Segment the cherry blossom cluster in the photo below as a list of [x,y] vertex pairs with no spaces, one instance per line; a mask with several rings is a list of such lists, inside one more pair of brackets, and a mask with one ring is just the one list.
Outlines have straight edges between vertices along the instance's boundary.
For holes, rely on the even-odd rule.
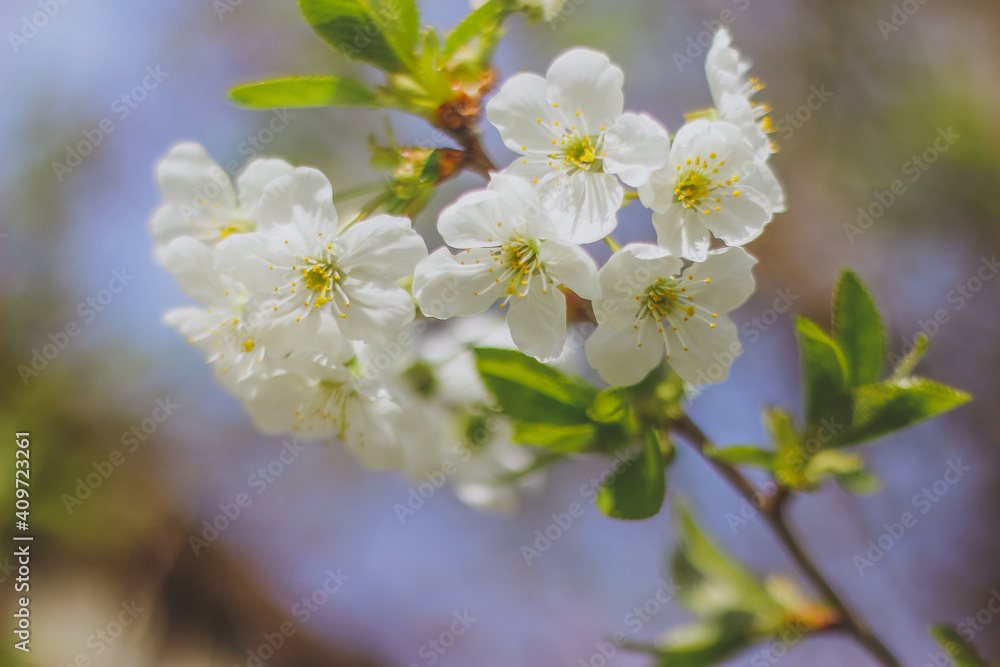
[[[759,86],[747,76],[749,68],[721,29],[707,57],[706,72],[715,108],[697,113],[672,136],[652,115],[624,111],[623,72],[602,53],[578,47],[555,59],[545,76],[525,72],[509,78],[486,106],[486,117],[517,157],[482,189],[466,193],[440,213],[436,228],[448,246],[430,253],[408,218],[389,215],[339,217],[333,201],[334,188],[322,172],[273,159],[254,160],[232,181],[199,144],[185,143],[173,148],[156,170],[164,201],[151,220],[157,258],[196,305],[170,310],[163,319],[203,353],[220,383],[242,402],[261,432],[341,441],[368,467],[401,469],[418,481],[443,471],[462,500],[491,509],[514,508],[518,489],[501,482],[532,467],[534,455],[513,445],[476,373],[469,347],[491,337],[493,345],[512,346],[546,363],[562,356],[567,336],[567,293],[591,302],[598,327],[585,345],[588,363],[611,385],[632,385],[665,360],[687,382],[705,382],[707,366],[739,353],[737,331],[727,314],[753,293],[752,257],[739,247],[757,237],[784,203],[781,187],[767,165],[772,149],[767,133],[766,108],[751,101]],[[650,210],[657,243],[636,243],[617,250],[601,269],[582,245],[605,240],[611,245],[621,206],[634,198]],[[473,317],[449,328],[427,325],[428,320]],[[506,326],[496,333],[497,311],[506,314]],[[523,475],[518,485],[531,486],[533,475]]]

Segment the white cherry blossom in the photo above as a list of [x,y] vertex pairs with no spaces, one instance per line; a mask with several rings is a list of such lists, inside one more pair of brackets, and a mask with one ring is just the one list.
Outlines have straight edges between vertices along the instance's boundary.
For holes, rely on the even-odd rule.
[[323,312],[332,312],[344,337],[376,343],[391,338],[414,318],[414,306],[408,293],[394,282],[411,274],[418,261],[426,256],[426,246],[406,218],[382,215],[358,222],[345,231],[338,230],[338,217],[332,201],[332,186],[323,174],[313,169],[299,168],[269,184],[260,203],[261,231],[229,237],[218,246],[220,266],[243,282],[254,296],[271,302],[273,325],[294,341],[306,341],[317,331]]
[[507,174],[494,174],[488,188],[468,193],[441,213],[437,228],[447,244],[464,250],[454,257],[445,247],[437,250],[418,265],[414,277],[414,292],[423,314],[442,319],[482,313],[498,300],[508,309],[507,320],[513,341],[520,351],[544,361],[559,357],[566,339],[566,300],[559,288],[562,284],[587,300],[600,295],[595,262],[579,246],[558,238],[555,223],[540,206],[536,191],[523,179]]
[[729,366],[741,350],[736,327],[726,314],[740,305],[753,293],[754,285],[751,268],[757,261],[741,248],[727,248],[710,252],[705,261],[682,270],[682,261],[659,247],[647,244],[632,244],[615,253],[600,272],[603,296],[593,304],[598,326],[586,344],[587,359],[605,381],[613,385],[631,385],[640,381],[665,358],[674,370],[687,382],[699,384],[721,381],[727,376]]
[[757,166],[748,183],[767,197],[773,211],[778,214],[786,209],[784,191],[766,161],[777,148],[770,138],[771,128],[768,105],[755,103],[751,98],[764,87],[757,79],[747,76],[752,64],[733,47],[729,29],[723,26],[716,33],[706,59],[706,75],[719,119],[733,124],[740,128],[754,149]]
[[731,246],[742,245],[757,237],[772,218],[771,204],[766,196],[755,189],[751,177],[758,166],[751,146],[737,127],[727,122],[698,119],[684,125],[673,140],[667,165],[653,175],[649,183],[638,188],[638,194],[643,204],[654,211],[652,219],[657,233],[657,243],[673,255],[696,261],[704,261],[709,250],[712,234]]
[[191,237],[211,246],[232,234],[252,231],[257,228],[258,207],[265,187],[272,181],[291,172],[293,168],[287,162],[277,159],[258,159],[250,162],[237,178],[238,194],[225,170],[216,164],[201,145],[191,142],[175,145],[156,168],[156,176],[165,202],[155,213],[150,222],[151,231],[160,248],[178,237]]
[[606,237],[617,225],[616,213],[622,203],[624,191],[618,179],[635,188],[649,180],[651,173],[664,163],[669,145],[668,133],[657,121],[645,114],[624,113],[623,73],[602,53],[582,47],[565,52],[553,62],[544,78],[534,73],[521,73],[510,78],[486,107],[487,118],[499,131],[507,147],[520,155],[507,169],[535,183],[542,194],[544,203],[564,218],[565,234],[576,243],[589,243]]

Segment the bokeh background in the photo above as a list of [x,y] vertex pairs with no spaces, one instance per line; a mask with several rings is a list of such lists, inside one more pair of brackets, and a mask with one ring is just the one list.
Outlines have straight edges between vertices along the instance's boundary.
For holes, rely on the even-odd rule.
[[[519,549],[579,497],[579,484],[603,468],[601,461],[577,461],[552,471],[547,487],[512,518],[478,514],[442,489],[401,526],[393,506],[406,500],[411,484],[391,473],[366,473],[336,446],[313,445],[292,461],[216,540],[195,552],[188,539],[250,485],[250,475],[278,458],[282,442],[256,434],[238,405],[212,380],[199,355],[159,321],[165,308],[188,303],[169,275],[153,263],[146,221],[159,202],[152,167],[177,140],[196,139],[221,163],[250,159],[250,143],[272,116],[230,107],[223,94],[236,83],[287,74],[346,73],[376,81],[377,73],[344,61],[314,36],[291,0],[177,0],[167,3],[51,1],[58,11],[28,39],[10,41],[46,2],[9,0],[0,9],[3,28],[0,278],[0,420],[4,441],[0,465],[3,664],[133,666],[252,665],[267,637],[289,621],[296,632],[264,665],[430,665],[426,646],[464,612],[477,620],[435,663],[442,666],[585,665],[606,637],[625,626],[625,615],[656,593],[672,543],[668,512],[641,524],[609,520],[592,507],[529,568]],[[923,373],[974,393],[976,400],[959,411],[864,448],[885,489],[874,497],[858,498],[831,487],[797,502],[791,516],[807,547],[847,600],[909,665],[934,664],[927,624],[976,616],[1000,588],[1000,414],[999,279],[972,280],[998,250],[1000,5],[990,0],[844,0],[834,3],[745,0],[684,2],[584,0],[552,25],[515,19],[495,62],[503,77],[523,69],[541,71],[563,49],[580,44],[606,50],[626,72],[626,107],[651,112],[675,130],[686,112],[711,105],[702,67],[710,22],[725,20],[767,87],[758,98],[772,104],[780,151],[772,161],[788,192],[789,207],[749,249],[759,258],[757,295],[736,313],[746,348],[726,383],[709,388],[689,407],[696,421],[720,443],[762,442],[759,409],[766,404],[798,405],[798,373],[788,312],[773,310],[783,293],[798,311],[827,325],[831,284],[839,265],[849,265],[866,279],[884,310],[893,353],[923,328],[933,337]],[[262,152],[323,169],[340,190],[378,179],[367,163],[367,135],[382,132],[380,115],[357,109],[299,109]],[[731,527],[742,501],[683,447],[668,476],[671,489],[689,500],[718,540],[760,573],[789,570],[791,564],[761,521]],[[33,634],[29,657],[10,650],[13,432],[32,432]],[[152,415],[159,399],[180,406],[80,505],[67,509],[64,497],[120,444],[124,433]],[[827,636],[801,642],[782,662],[791,665],[873,665],[849,640]],[[16,369],[72,321],[82,329],[39,375],[24,382]],[[863,574],[854,560],[908,510],[918,521]],[[913,496],[940,479],[953,461],[972,468],[922,515]],[[305,623],[292,608],[338,570],[349,578]],[[465,0],[424,0],[423,21],[450,29],[468,9]],[[480,180],[467,174],[444,187],[415,224],[431,236],[438,208]],[[114,127],[69,173],[52,166],[105,120]],[[861,235],[846,228],[898,179],[906,188]],[[682,610],[667,606],[631,638],[646,642],[685,619]],[[622,213],[622,239],[652,239],[647,213],[634,204]],[[81,305],[107,287],[116,270],[134,278],[98,312]],[[392,117],[402,143],[419,143],[435,135],[421,122]],[[975,638],[985,657],[1000,657],[1000,620],[992,620]],[[912,160],[950,130],[954,140],[916,171]],[[495,130],[487,129],[487,149],[502,161],[508,158]],[[132,108],[116,100],[144,83],[152,83]],[[618,653],[611,665],[647,665],[641,655]],[[138,607],[126,628],[115,628],[123,604]],[[752,650],[729,664],[751,664]]]

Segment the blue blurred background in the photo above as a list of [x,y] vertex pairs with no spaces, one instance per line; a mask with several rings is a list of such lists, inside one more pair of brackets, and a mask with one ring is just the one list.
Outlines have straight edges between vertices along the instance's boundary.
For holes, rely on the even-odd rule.
[[[256,434],[238,404],[212,380],[199,355],[159,321],[166,308],[188,303],[171,277],[153,262],[146,221],[160,201],[152,166],[178,140],[199,140],[221,164],[266,154],[321,168],[339,191],[379,179],[368,165],[367,135],[382,132],[378,113],[346,109],[293,110],[281,132],[262,134],[273,114],[234,109],[224,95],[236,83],[290,74],[346,73],[377,82],[378,75],[331,52],[310,30],[291,0],[178,0],[168,3],[9,0],[0,10],[4,36],[1,284],[2,436],[30,429],[33,440],[33,652],[12,656],[8,631],[13,575],[3,566],[4,664],[69,665],[82,656],[93,665],[430,665],[585,665],[613,631],[647,642],[686,618],[680,609],[666,606],[634,635],[625,615],[658,592],[672,542],[668,512],[641,524],[609,520],[580,497],[579,485],[604,468],[602,461],[577,461],[554,470],[545,489],[512,518],[478,514],[441,489],[401,525],[393,505],[406,502],[411,485],[394,474],[365,472],[337,446],[311,445],[258,494],[250,476],[277,460],[283,443]],[[933,337],[923,373],[974,393],[976,402],[947,416],[864,448],[885,489],[865,499],[829,487],[792,507],[792,522],[833,583],[908,665],[933,664],[929,622],[959,622],[985,609],[1000,587],[998,355],[999,281],[991,264],[1000,243],[998,228],[1000,7],[989,1],[874,2],[582,0],[551,25],[515,19],[495,61],[502,78],[524,69],[542,71],[559,51],[580,44],[606,50],[626,73],[626,108],[651,112],[676,131],[686,112],[711,105],[702,67],[712,21],[725,21],[767,87],[757,98],[771,103],[780,151],[772,161],[789,194],[789,207],[749,249],[759,258],[757,295],[736,313],[746,349],[726,381],[691,402],[691,415],[719,444],[763,442],[759,410],[766,404],[798,405],[798,375],[789,312],[801,312],[827,325],[830,289],[838,266],[849,265],[869,283],[886,315],[891,350],[896,353],[922,329]],[[760,573],[790,570],[792,566],[761,520],[733,523],[744,507],[736,494],[683,447],[668,476],[671,490],[689,499],[717,539]],[[121,444],[122,435],[151,416],[159,399],[179,406],[83,503],[67,507],[66,497]],[[826,635],[801,642],[782,662],[792,665],[873,665],[851,642]],[[528,567],[520,550],[575,501],[586,513]],[[242,492],[253,499],[215,540],[194,548],[189,540]],[[37,376],[22,377],[17,370],[72,322],[81,328]],[[855,562],[906,511],[917,522],[868,569]],[[466,174],[444,186],[415,225],[430,237],[438,208],[481,180]],[[426,0],[422,19],[447,30],[469,10],[465,0]],[[622,213],[622,240],[653,239],[647,213],[634,204]],[[914,501],[955,463],[971,468],[928,507]],[[419,143],[437,134],[417,120],[392,117],[402,144]],[[983,625],[975,640],[986,657],[1000,657],[1000,619]],[[305,618],[299,601],[321,590],[333,572],[340,588]],[[442,655],[427,646],[451,627],[457,613],[469,627]],[[4,447],[0,495],[12,498],[12,453]],[[509,158],[494,129],[486,129],[487,150],[501,162]],[[126,276],[125,289],[96,305],[116,273]],[[646,665],[643,656],[618,652],[609,664]],[[97,144],[87,155],[71,156],[81,142]],[[896,179],[906,190],[885,204]],[[753,650],[728,664],[752,664]]]

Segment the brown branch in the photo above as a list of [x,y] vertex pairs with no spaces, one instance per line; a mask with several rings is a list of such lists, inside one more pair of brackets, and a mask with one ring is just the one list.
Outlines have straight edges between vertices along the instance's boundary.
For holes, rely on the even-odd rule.
[[688,416],[684,415],[668,424],[668,428],[681,436],[717,471],[724,477],[750,502],[758,506],[761,512],[800,569],[839,614],[841,621],[837,627],[851,636],[886,667],[903,667],[900,662],[887,647],[848,607],[803,548],[789,526],[786,514],[787,500],[791,497],[788,489],[780,486],[776,493],[760,501],[760,494],[751,482],[736,468],[724,462],[716,460],[707,455],[706,449],[712,447],[710,440]]

